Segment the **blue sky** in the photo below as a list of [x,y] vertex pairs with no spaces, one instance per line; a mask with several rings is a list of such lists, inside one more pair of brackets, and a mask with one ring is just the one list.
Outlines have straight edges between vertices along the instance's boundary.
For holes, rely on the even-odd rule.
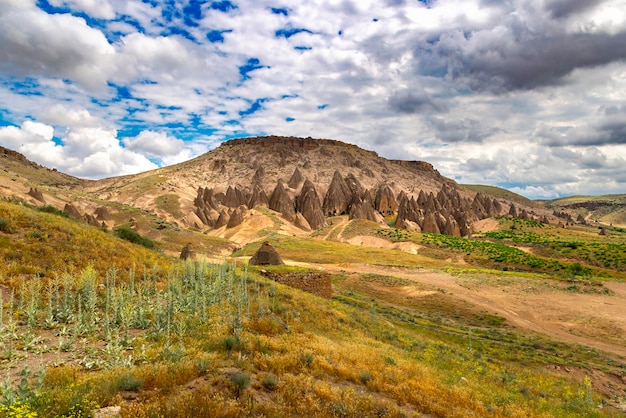
[[139,172],[183,161],[211,150],[225,140],[242,136],[274,134],[336,139],[356,144],[388,158],[430,161],[442,174],[459,182],[499,185],[532,198],[548,198],[573,194],[626,193],[626,0],[446,0],[320,1],[82,0],[0,0],[0,145],[20,151],[34,161],[83,178],[100,178]]

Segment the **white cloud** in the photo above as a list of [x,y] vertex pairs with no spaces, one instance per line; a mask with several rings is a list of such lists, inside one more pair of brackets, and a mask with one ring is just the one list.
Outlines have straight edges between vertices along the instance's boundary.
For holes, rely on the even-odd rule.
[[82,11],[95,18],[102,19],[113,19],[116,15],[112,5],[108,0],[49,0],[49,3],[54,6],[59,7],[63,6],[71,8],[73,10]]
[[18,77],[29,76],[49,76],[73,79],[91,89],[102,88],[115,68],[114,63],[115,51],[101,32],[88,26],[84,19],[65,14],[48,14],[35,7],[6,7],[0,15],[0,72]]
[[49,108],[43,110],[41,121],[54,125],[78,126],[85,127],[95,127],[99,126],[101,122],[96,118],[90,114],[90,112],[86,109],[69,108],[64,105],[59,103]]
[[185,161],[189,159],[193,156],[192,150],[185,146],[185,142],[161,132],[149,131],[143,131],[134,138],[126,138],[122,141],[128,149],[147,156],[157,158],[165,165],[169,165]]

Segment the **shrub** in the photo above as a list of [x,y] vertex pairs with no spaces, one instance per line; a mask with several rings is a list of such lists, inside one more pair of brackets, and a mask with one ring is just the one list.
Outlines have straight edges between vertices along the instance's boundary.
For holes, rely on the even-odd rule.
[[249,374],[246,372],[238,372],[234,374],[233,374],[231,378],[231,382],[232,382],[236,390],[240,393],[247,388],[250,384],[251,380]]
[[361,383],[366,385],[366,384],[372,380],[372,377],[369,371],[364,371],[366,370],[359,372],[359,379]]
[[262,381],[262,385],[267,389],[269,390],[273,390],[277,388],[278,384],[276,376],[275,376],[271,374],[266,374],[268,375],[265,375]]
[[114,230],[115,235],[120,238],[125,240],[142,246],[151,249],[155,249],[156,245],[155,242],[148,238],[143,236],[136,232],[128,228],[124,227],[119,227]]
[[231,351],[239,347],[240,343],[239,339],[235,336],[228,336],[223,340],[223,344],[226,351]]
[[139,379],[132,374],[127,373],[119,376],[118,384],[119,390],[124,391],[130,391],[135,392],[140,390],[144,385],[143,381]]
[[8,233],[12,233],[12,230],[9,222],[7,219],[0,217],[0,231],[3,232]]
[[37,211],[42,212],[48,213],[67,218],[69,218],[69,215],[63,211],[58,209],[55,207],[51,205],[44,205],[35,208]]

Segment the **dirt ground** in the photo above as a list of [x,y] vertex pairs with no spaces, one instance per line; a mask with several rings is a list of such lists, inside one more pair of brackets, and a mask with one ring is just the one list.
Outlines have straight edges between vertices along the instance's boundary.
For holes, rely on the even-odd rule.
[[468,302],[477,308],[504,317],[510,325],[540,333],[564,342],[581,344],[622,357],[626,362],[626,314],[623,309],[626,304],[626,283],[609,282],[600,287],[590,287],[589,293],[581,293],[568,292],[562,283],[551,280],[535,280],[508,276],[500,278],[467,274],[458,276],[436,271],[365,265],[329,265],[320,265],[324,270],[388,275],[411,280],[443,290],[450,297]]
[[[605,283],[602,287],[591,286],[576,293],[567,290],[568,283],[508,276],[499,278],[494,276],[465,274],[457,276],[438,271],[353,264],[331,265],[308,264],[308,266],[338,273],[371,273],[407,279],[415,282],[415,287],[405,285],[401,289],[390,287],[388,291],[397,292],[414,297],[427,297],[435,293],[441,293],[460,302],[468,302],[476,311],[484,311],[505,318],[508,324],[521,331],[525,330],[542,334],[553,340],[585,346],[608,354],[618,364],[626,364],[626,314],[623,309],[626,304],[626,283]],[[621,397],[626,396],[626,376],[615,374],[592,368],[545,365],[548,370],[582,379],[590,377],[595,391],[607,399],[612,399],[616,394]],[[609,405],[619,411],[626,412],[626,404],[608,401]]]

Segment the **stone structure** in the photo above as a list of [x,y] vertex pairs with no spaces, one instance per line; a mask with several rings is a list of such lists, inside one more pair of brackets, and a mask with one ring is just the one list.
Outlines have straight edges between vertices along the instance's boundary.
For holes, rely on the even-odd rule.
[[284,263],[276,250],[269,242],[265,241],[257,251],[248,262],[249,265],[283,265]]

